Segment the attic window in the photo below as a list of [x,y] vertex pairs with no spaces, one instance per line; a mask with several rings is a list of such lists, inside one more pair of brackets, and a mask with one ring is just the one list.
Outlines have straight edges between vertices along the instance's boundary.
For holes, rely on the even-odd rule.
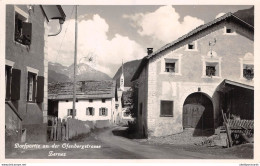
[[106,100],[104,99],[102,99],[102,103],[105,103]]
[[194,41],[192,42],[187,44],[186,49],[188,51],[197,51],[197,47],[196,44],[197,46],[196,41]]
[[93,101],[93,99],[89,99],[89,102],[92,103]]
[[229,28],[227,28],[226,31],[226,33],[232,33],[232,30]]
[[23,16],[23,15],[18,12],[15,12],[15,28],[14,39],[15,41],[24,45],[30,45],[31,43],[32,24],[27,22],[27,18]]
[[194,47],[195,49],[194,44],[188,44],[188,49],[194,49]]
[[229,35],[235,35],[236,34],[234,28],[229,27],[225,27],[224,30],[224,34]]

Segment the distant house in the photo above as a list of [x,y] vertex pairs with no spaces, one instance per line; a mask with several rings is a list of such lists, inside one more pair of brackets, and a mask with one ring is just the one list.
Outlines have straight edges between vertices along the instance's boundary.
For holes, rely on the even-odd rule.
[[15,145],[14,143],[27,141],[28,142],[41,142],[46,141],[47,103],[48,63],[46,59],[48,54],[48,22],[52,19],[58,19],[62,22],[64,22],[66,17],[61,7],[57,5],[50,6],[46,5],[6,5],[6,35],[5,80],[5,131],[6,149],[8,150]]
[[73,104],[73,82],[57,83],[50,83],[48,87],[48,115],[57,117],[63,119],[70,117],[74,114],[75,118],[81,120],[86,121],[109,120],[110,124],[113,124],[115,119],[113,115],[117,113],[116,103],[118,100],[117,94],[116,85],[115,81],[110,80],[106,81],[83,81],[77,82],[76,87],[76,104],[75,108],[76,110],[74,113],[72,108]]
[[221,109],[228,115],[236,115],[243,119],[254,119],[254,113],[254,27],[240,19],[231,13],[228,13],[210,22],[200,26],[174,41],[153,52],[152,49],[148,49],[148,55],[144,57],[141,63],[132,79],[138,91],[138,113],[137,117],[138,129],[138,133],[146,137],[155,136],[162,136],[174,134],[182,132],[186,128],[193,128],[198,130],[211,130],[213,133],[215,128],[221,125],[222,119]]

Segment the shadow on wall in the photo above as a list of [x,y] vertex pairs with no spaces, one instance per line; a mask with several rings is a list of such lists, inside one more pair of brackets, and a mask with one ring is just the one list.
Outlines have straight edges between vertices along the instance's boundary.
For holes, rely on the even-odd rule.
[[183,110],[183,127],[186,128],[194,128],[193,136],[209,136],[213,134],[214,134],[214,117],[213,104],[211,98],[206,94],[201,92],[197,92],[189,95],[186,99],[184,103]]

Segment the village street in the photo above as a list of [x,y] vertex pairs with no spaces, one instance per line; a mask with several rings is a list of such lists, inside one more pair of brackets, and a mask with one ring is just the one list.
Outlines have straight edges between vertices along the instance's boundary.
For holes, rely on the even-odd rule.
[[[58,144],[60,148],[52,149],[44,149],[18,150],[17,152],[10,155],[6,156],[6,158],[19,158],[28,159],[32,158],[37,159],[37,158],[60,159],[157,159],[220,159],[233,159],[240,158],[230,151],[230,154],[227,155],[228,151],[223,151],[223,149],[214,149],[214,154],[210,153],[210,149],[200,148],[189,147],[173,145],[158,145],[148,144],[142,143],[138,141],[129,139],[119,136],[115,136],[112,131],[123,131],[127,128],[121,127],[115,127],[100,131],[99,131],[87,137],[80,139],[76,141],[56,142],[48,142],[47,145],[52,145],[55,143],[56,147]],[[78,148],[61,148],[64,143],[68,143],[71,145],[77,144],[78,145],[93,145],[97,147],[100,146],[100,148],[88,148],[84,149]],[[65,154],[65,156],[48,156],[51,150],[54,154],[56,153],[61,154]]]

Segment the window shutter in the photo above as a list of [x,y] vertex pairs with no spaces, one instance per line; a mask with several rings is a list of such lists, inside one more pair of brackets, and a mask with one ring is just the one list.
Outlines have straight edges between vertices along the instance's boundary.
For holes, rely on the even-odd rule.
[[23,33],[22,31],[23,35],[23,44],[28,45],[32,44],[31,43],[32,28],[32,23],[23,22],[23,27],[22,25],[23,29]]
[[108,114],[108,110],[109,109],[105,108],[105,113],[106,117]]
[[39,103],[43,102],[44,94],[44,77],[42,76],[38,76],[37,79],[37,103]]
[[95,114],[95,108],[94,107],[92,108],[93,112],[93,117]]
[[103,115],[102,114],[102,110],[103,109],[99,108],[99,116]]
[[67,112],[67,116],[71,115],[70,114],[70,109],[68,109]]
[[86,108],[86,115],[89,115],[89,108]]
[[34,75],[33,78],[33,92],[32,101],[35,102],[36,94],[36,75]]
[[12,69],[12,75],[11,90],[11,99],[14,100],[19,100],[20,98],[20,90],[21,74],[21,70],[17,69]]
[[7,76],[6,80],[7,78],[6,87],[6,99],[8,99],[9,101],[11,93],[10,89],[11,81],[10,71],[11,69],[8,70],[6,67],[6,72],[5,70],[6,74],[6,78]]

